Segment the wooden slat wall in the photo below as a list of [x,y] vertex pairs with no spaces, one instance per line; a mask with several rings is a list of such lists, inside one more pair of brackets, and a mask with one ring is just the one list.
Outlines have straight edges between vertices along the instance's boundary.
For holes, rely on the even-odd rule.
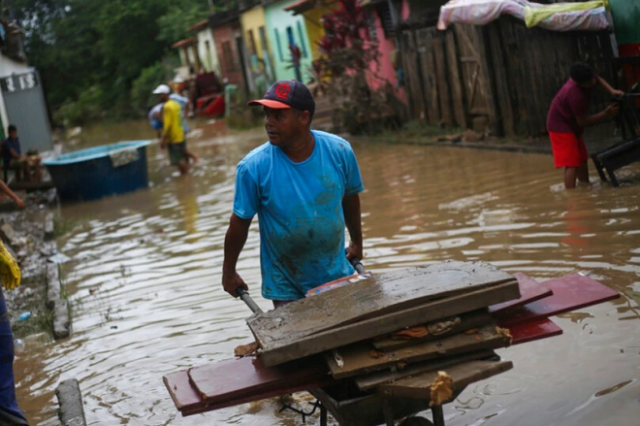
[[425,121],[427,117],[424,98],[422,95],[423,91],[422,82],[423,77],[420,73],[419,64],[419,49],[416,45],[415,40],[415,33],[412,31],[405,31],[399,36],[402,44],[402,60],[405,79],[405,90],[409,93],[410,111],[410,115],[413,120]]
[[[439,31],[434,27],[404,30],[401,37],[412,40],[402,46],[411,49],[403,51],[404,62],[411,62],[410,69],[404,68],[412,110],[416,104],[420,109],[420,113],[413,113],[413,117],[435,124],[444,124],[466,128],[473,127],[480,131],[490,130],[491,134],[509,136],[537,136],[546,133],[546,116],[552,99],[568,78],[571,63],[582,61],[592,64],[600,75],[613,83],[617,78],[611,64],[613,51],[608,33],[565,33],[548,31],[536,28],[528,29],[519,21],[510,17],[503,17],[484,27],[455,24],[446,31]],[[607,95],[601,92],[596,95],[594,107],[602,108],[608,100]]]

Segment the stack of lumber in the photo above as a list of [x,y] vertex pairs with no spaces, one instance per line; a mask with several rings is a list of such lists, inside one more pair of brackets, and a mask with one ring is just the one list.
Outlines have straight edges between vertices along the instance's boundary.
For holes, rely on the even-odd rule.
[[177,407],[185,416],[302,390],[325,389],[348,389],[347,397],[369,395],[374,398],[384,395],[400,400],[416,398],[439,405],[452,399],[469,384],[513,368],[511,362],[499,360],[493,351],[498,348],[561,334],[562,330],[547,317],[619,297],[618,293],[587,277],[575,274],[552,280],[541,284],[523,274],[510,275],[488,264],[455,261],[381,274],[367,274],[329,285],[330,291],[313,289],[307,298],[272,311],[251,316],[247,322],[260,348],[258,359],[245,358],[220,362],[170,374],[163,379]]
[[516,278],[486,263],[452,261],[413,269],[375,275],[263,314],[250,317],[248,324],[262,350],[261,360],[267,367],[322,353],[332,376],[336,380],[353,379],[361,391],[372,391],[382,385],[394,382],[396,387],[406,377],[431,389],[433,382],[432,372],[463,364],[473,365],[478,375],[486,376],[485,370],[499,372],[511,367],[511,363],[499,363],[497,369],[494,361],[483,365],[472,362],[493,357],[492,350],[510,345],[511,336],[508,330],[500,328],[489,312],[489,306],[512,303],[521,298],[520,287]]

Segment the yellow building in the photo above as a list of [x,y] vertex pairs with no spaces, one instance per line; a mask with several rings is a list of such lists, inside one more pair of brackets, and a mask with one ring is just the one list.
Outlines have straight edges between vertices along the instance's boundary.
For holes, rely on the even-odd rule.
[[264,86],[267,86],[276,80],[275,75],[266,27],[265,11],[260,1],[246,1],[243,3],[248,4],[244,9],[240,11],[240,20],[247,57],[247,70],[250,75],[250,89],[260,92],[264,91]]
[[328,14],[332,8],[336,6],[337,0],[300,0],[284,8],[285,10],[297,15],[303,15],[312,53],[313,59],[317,59],[320,55],[318,44],[325,34],[324,27],[322,20],[324,15]]

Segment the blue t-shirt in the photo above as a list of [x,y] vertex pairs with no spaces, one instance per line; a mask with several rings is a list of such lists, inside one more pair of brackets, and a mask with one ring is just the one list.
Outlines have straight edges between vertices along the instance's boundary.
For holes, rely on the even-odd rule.
[[13,149],[19,156],[21,153],[19,138],[13,139],[8,138],[3,142],[1,151],[3,160],[5,166],[8,166],[14,158],[9,150]]
[[343,196],[357,194],[364,189],[357,160],[349,143],[337,136],[322,131],[312,131],[315,141],[314,151],[308,159],[300,163],[292,162],[281,149],[267,142],[249,153],[237,166],[236,187],[233,212],[242,219],[251,219],[258,213],[261,244],[262,293],[265,298],[273,300],[297,300],[303,298],[306,291],[322,284],[353,274],[354,270],[345,257],[345,223],[342,205]]

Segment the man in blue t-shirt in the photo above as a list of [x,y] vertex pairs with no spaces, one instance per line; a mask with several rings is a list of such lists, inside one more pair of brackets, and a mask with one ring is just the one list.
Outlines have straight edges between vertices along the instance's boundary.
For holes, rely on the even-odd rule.
[[[285,303],[303,298],[308,289],[355,273],[349,260],[363,257],[363,249],[359,193],[364,189],[357,160],[349,143],[335,135],[309,129],[316,105],[307,86],[295,81],[278,81],[270,88],[262,100],[252,101],[248,105],[261,105],[264,109],[266,130],[270,141],[250,152],[238,165],[233,212],[226,236],[222,283],[225,290],[235,297],[239,288],[248,289],[246,284],[236,271],[237,260],[246,241],[250,224],[254,216],[258,214],[261,245],[262,295],[273,301],[276,308]],[[345,224],[352,238],[345,258]]]

